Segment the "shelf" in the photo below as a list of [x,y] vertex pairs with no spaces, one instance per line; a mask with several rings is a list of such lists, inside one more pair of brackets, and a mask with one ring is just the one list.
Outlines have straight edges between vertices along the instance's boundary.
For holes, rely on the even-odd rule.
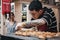
[[41,3],[44,5],[42,6],[47,6],[53,8],[60,8],[60,6],[59,6],[48,4]]
[[24,12],[28,12],[26,11],[21,11]]

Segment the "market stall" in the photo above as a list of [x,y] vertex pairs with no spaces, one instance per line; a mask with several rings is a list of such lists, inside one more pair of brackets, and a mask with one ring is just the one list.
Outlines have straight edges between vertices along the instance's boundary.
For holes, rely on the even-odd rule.
[[5,34],[6,35],[1,35],[1,39],[4,40],[60,40],[60,33],[55,33],[49,32],[45,32],[33,31],[16,31],[15,33]]

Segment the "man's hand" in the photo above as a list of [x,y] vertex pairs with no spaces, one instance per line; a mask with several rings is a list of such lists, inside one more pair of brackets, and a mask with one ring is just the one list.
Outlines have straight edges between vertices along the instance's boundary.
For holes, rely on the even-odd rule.
[[19,25],[16,30],[17,31],[21,30],[21,27]]
[[17,30],[21,30],[22,27],[23,29],[26,25],[26,23],[22,22],[23,23],[19,23],[17,24],[15,29]]

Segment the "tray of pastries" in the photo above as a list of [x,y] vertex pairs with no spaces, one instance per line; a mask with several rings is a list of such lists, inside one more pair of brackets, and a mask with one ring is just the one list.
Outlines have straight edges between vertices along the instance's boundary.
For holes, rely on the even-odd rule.
[[36,31],[28,30],[26,31],[19,31],[15,32],[16,35],[21,36],[32,36],[40,38],[50,38],[59,37],[60,35],[60,33],[56,33],[48,32],[44,32]]
[[31,28],[27,29],[25,28],[21,28],[21,29],[15,32],[14,34],[20,36],[31,36],[41,38],[50,38],[59,37],[60,36],[60,32],[56,33],[52,32],[43,32],[34,30]]

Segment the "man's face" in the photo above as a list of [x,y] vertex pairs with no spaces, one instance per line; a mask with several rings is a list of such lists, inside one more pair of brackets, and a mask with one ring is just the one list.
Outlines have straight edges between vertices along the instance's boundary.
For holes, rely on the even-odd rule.
[[42,10],[37,11],[33,10],[34,11],[30,11],[30,13],[32,16],[32,17],[37,19],[41,14],[42,16]]

